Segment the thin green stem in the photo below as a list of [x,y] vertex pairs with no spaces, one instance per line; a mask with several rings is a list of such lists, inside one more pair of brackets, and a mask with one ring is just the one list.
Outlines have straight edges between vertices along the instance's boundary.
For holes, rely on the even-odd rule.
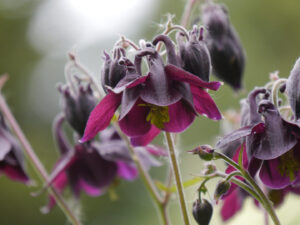
[[192,10],[194,6],[197,1],[198,0],[187,0],[187,2],[185,6],[184,12],[182,17],[181,24],[182,26],[187,27],[188,23],[189,22],[192,11]]
[[252,187],[256,192],[260,198],[262,204],[267,211],[271,217],[275,225],[280,225],[280,222],[270,201],[266,196],[259,186],[257,184],[254,179],[250,176],[250,174],[239,165],[231,159],[225,155],[219,152],[214,152],[215,157],[216,159],[220,158],[241,172],[243,176],[246,180]]
[[172,138],[170,133],[166,132],[165,133],[165,139],[166,139],[169,151],[169,155],[176,183],[178,196],[179,196],[179,200],[181,208],[182,215],[184,222],[185,225],[189,225],[190,224],[188,215],[187,208],[185,200],[182,182],[181,176],[178,163],[177,160],[175,149]]
[[167,205],[169,198],[169,197],[162,199],[161,196],[158,191],[149,174],[144,168],[139,159],[138,155],[137,155],[135,150],[131,144],[129,139],[121,130],[117,123],[114,122],[113,124],[121,138],[125,141],[131,155],[131,156],[135,163],[139,172],[140,176],[144,183],[151,197],[154,201],[161,216],[162,221],[164,225],[169,225],[169,220],[167,210]]
[[[7,104],[1,93],[0,96],[0,108],[3,113],[5,117],[9,122],[11,126],[23,147],[28,158],[30,163],[36,172],[39,177],[44,183],[48,183],[49,177],[47,172],[37,156],[34,151],[29,142],[22,131]],[[75,216],[62,197],[55,189],[55,188],[51,186],[50,190],[50,194],[52,194],[61,209],[70,222],[74,225],[82,225],[82,224],[79,219]]]

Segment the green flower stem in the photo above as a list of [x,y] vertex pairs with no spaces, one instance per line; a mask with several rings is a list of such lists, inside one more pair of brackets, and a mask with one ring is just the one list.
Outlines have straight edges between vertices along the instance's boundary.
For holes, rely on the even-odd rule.
[[189,225],[190,224],[188,215],[187,208],[185,200],[182,182],[181,176],[178,163],[177,160],[175,149],[172,138],[170,133],[166,132],[165,133],[165,139],[166,139],[169,151],[169,155],[172,167],[173,173],[175,178],[179,200],[181,208],[182,215],[184,222],[185,225]]
[[243,176],[256,192],[260,198],[262,204],[271,217],[275,225],[280,225],[280,222],[270,201],[261,189],[247,171],[242,168],[235,162],[231,159],[225,155],[219,152],[214,152],[214,155],[216,159],[222,159],[229,164],[241,172]]
[[113,122],[113,124],[121,138],[125,141],[131,155],[131,156],[135,163],[139,172],[140,176],[144,183],[151,197],[155,203],[160,214],[164,225],[170,225],[167,210],[167,206],[168,200],[169,198],[163,200],[155,185],[152,180],[150,176],[144,168],[139,159],[139,158],[131,144],[129,138],[122,132],[120,128],[116,122]]
[[182,16],[181,25],[185,27],[187,27],[188,23],[190,19],[191,13],[192,15],[192,10],[194,6],[197,1],[198,0],[187,0],[187,2],[185,6],[184,12]]
[[[11,126],[23,147],[28,158],[30,163],[34,169],[41,180],[42,181],[46,184],[48,183],[49,177],[43,165],[35,153],[29,142],[22,131],[13,115],[10,110],[2,94],[0,94],[0,108],[3,113],[5,117],[9,122]],[[52,194],[61,209],[70,222],[74,225],[82,225],[82,224],[79,219],[75,216],[60,194],[56,191],[54,187],[51,186],[49,190],[50,194]]]

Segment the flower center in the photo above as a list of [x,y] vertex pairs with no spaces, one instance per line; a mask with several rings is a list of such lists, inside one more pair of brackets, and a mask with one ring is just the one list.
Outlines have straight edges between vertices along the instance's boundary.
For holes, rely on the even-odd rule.
[[139,104],[139,106],[149,107],[150,109],[150,110],[146,118],[146,121],[149,122],[157,127],[157,128],[162,129],[164,128],[164,123],[166,123],[170,121],[170,119],[167,106],[158,106],[151,104],[148,103],[144,104]]
[[281,176],[289,176],[291,182],[295,180],[295,173],[299,171],[300,167],[300,162],[295,158],[294,154],[294,150],[293,149],[289,151],[281,156],[280,157],[280,163],[278,167]]

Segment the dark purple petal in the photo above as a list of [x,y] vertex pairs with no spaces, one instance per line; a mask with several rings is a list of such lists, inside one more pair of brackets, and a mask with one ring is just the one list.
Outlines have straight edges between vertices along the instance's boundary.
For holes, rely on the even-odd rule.
[[170,132],[182,132],[189,127],[194,120],[196,115],[190,105],[188,104],[183,100],[182,100],[168,107],[169,118],[169,122],[165,123],[164,122],[164,126],[163,130]]
[[125,78],[119,82],[117,86],[113,89],[111,89],[111,91],[117,94],[122,92],[123,91],[127,88],[132,88],[137,86],[141,84],[146,82],[148,78],[148,74],[147,76],[142,76],[135,74],[131,74],[126,76],[125,77]]
[[118,167],[118,175],[122,178],[129,181],[133,180],[138,177],[138,172],[135,166],[128,164],[122,161],[118,161],[117,163]]
[[221,216],[224,222],[225,221],[226,221],[233,217],[241,208],[242,206],[242,200],[239,195],[239,191],[240,190],[236,189],[230,195],[225,198],[221,209]]
[[100,131],[104,129],[109,125],[111,120],[121,101],[121,95],[110,92],[110,93],[105,96],[101,101],[94,109],[91,113],[86,126],[85,130],[84,135],[80,141],[85,142],[93,138]]
[[149,131],[151,127],[151,123],[146,121],[147,116],[149,112],[149,107],[142,105],[145,105],[145,103],[141,101],[137,101],[136,103],[131,110],[123,119],[119,120],[119,123],[120,127],[125,134],[129,136],[140,136],[145,134]]
[[145,146],[149,144],[160,132],[160,128],[159,130],[156,126],[152,125],[150,130],[145,134],[144,135],[131,137],[131,142],[133,146]]
[[281,189],[286,187],[292,183],[291,178],[290,180],[289,174],[281,174],[280,170],[279,169],[280,163],[280,159],[278,158],[271,160],[266,160],[264,161],[260,170],[259,176],[262,182],[268,187],[272,189]]
[[100,188],[96,187],[93,186],[89,184],[85,181],[81,179],[80,182],[80,189],[86,191],[84,192],[90,196],[98,196],[102,194],[102,192]]
[[204,90],[201,88],[195,86],[191,86],[191,90],[193,95],[194,104],[197,112],[202,115],[206,116],[211,119],[215,120],[219,120],[222,119],[222,116],[215,103],[208,93]]
[[217,150],[218,149],[226,147],[226,146],[232,142],[244,137],[249,136],[251,133],[256,132],[262,132],[261,129],[262,131],[264,124],[262,123],[260,123],[254,126],[250,125],[236,130],[225,136],[220,140],[218,142],[216,145]]
[[28,183],[30,179],[29,178],[23,169],[20,165],[7,165],[9,164],[5,165],[3,169],[0,169],[0,171],[3,171],[6,175],[7,176],[11,179],[17,181],[25,183]]
[[221,83],[219,82],[206,82],[202,80],[196,76],[180,68],[173,65],[169,65],[165,66],[165,71],[167,75],[170,79],[188,83],[191,85],[197,86],[199,87],[206,88],[217,91],[221,85]]
[[58,148],[61,154],[65,154],[71,151],[72,149],[70,144],[66,138],[62,127],[63,123],[65,120],[65,116],[61,113],[55,117],[53,124],[53,134],[56,140],[56,142],[58,146]]
[[136,102],[139,98],[140,97],[141,87],[134,87],[136,88],[125,89],[122,96],[122,101],[120,116],[119,120],[123,119],[132,108]]

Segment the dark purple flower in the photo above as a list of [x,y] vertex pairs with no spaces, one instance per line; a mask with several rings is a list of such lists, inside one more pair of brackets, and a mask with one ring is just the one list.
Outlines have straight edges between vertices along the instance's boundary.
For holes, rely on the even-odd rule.
[[297,120],[300,119],[300,57],[296,62],[291,72],[286,84],[286,90],[288,95],[288,99],[291,107]]
[[202,10],[202,20],[203,24],[208,30],[205,40],[207,44],[210,53],[214,74],[219,78],[227,83],[231,86],[236,90],[240,89],[242,86],[242,78],[244,70],[245,59],[244,52],[242,47],[238,36],[230,22],[228,17],[228,13],[224,6],[219,4],[212,3],[208,3],[203,5]]
[[261,99],[257,102],[257,95],[260,93],[266,93],[266,90],[262,89],[256,89],[250,93],[248,100],[250,113],[249,118],[249,125],[233,132],[222,139],[217,145],[217,147],[225,146],[231,142],[241,138],[246,137],[246,149],[249,161],[248,169],[251,175],[255,175],[259,171],[260,178],[265,185],[273,189],[281,189],[294,184],[299,183],[300,179],[300,141],[299,143],[300,131],[299,124],[283,119],[275,106],[268,99]]
[[[205,89],[217,90],[220,86],[220,82],[206,82],[194,75],[182,69],[175,65],[177,62],[174,48],[169,49],[168,56],[169,64],[165,66],[161,57],[152,46],[138,52],[135,58],[135,71],[131,68],[114,89],[109,90],[109,92],[95,108],[92,112],[87,123],[84,135],[81,141],[84,142],[90,140],[100,131],[106,128],[109,124],[117,108],[121,105],[121,111],[119,119],[119,124],[123,132],[132,138],[133,145],[147,145],[162,130],[170,132],[182,132],[192,123],[197,113],[204,115],[212,119],[218,120],[221,119],[221,115],[216,105]],[[143,77],[141,74],[141,64],[143,56],[147,58],[149,69],[149,73]]]
[[[231,186],[228,192],[222,197],[223,203],[221,210],[221,216],[224,222],[233,217],[237,212],[241,210],[243,204],[246,197],[250,196],[246,191],[240,188],[236,185],[231,182]],[[283,202],[285,196],[289,193],[300,194],[300,187],[290,185],[282,189],[272,189],[265,187],[268,197],[273,203],[276,208]],[[243,151],[243,167],[248,170],[248,160],[245,148]],[[239,147],[236,151],[234,157],[233,155],[233,160],[238,163],[238,159],[241,149],[246,147],[244,143],[243,146]],[[231,166],[227,166],[226,173],[229,174],[237,170]],[[244,181],[244,179],[240,177],[236,177],[241,180]],[[258,203],[255,199],[255,203],[258,207]]]
[[[48,185],[53,184],[61,193],[67,185],[69,185],[75,197],[78,198],[82,190],[91,196],[97,196],[104,193],[116,179],[134,180],[138,176],[138,172],[126,146],[115,130],[111,128],[104,131],[101,138],[101,142],[94,141],[87,143],[79,143],[71,146],[65,137],[62,126],[65,119],[63,115],[59,115],[55,121],[54,134],[61,154],[60,158],[56,164],[51,175],[50,180]],[[156,151],[155,147],[145,147],[136,149],[139,157],[145,169],[149,170],[151,166],[158,166],[161,164],[153,158],[148,151]],[[55,199],[51,195],[48,206],[44,208],[44,212],[48,212],[55,204]]]
[[8,177],[13,180],[22,182],[26,184],[28,184],[30,180],[25,170],[25,161],[24,157],[23,152],[18,142],[14,136],[11,133],[5,122],[4,118],[1,113],[0,116],[0,175],[4,174]]
[[213,212],[213,207],[211,203],[207,200],[205,199],[201,199],[201,202],[198,198],[193,204],[193,209],[192,213],[195,220],[199,225],[209,225]]
[[69,87],[71,86],[59,86],[59,90],[63,97],[62,100],[62,107],[66,118],[71,127],[81,136],[83,135],[86,124],[90,113],[96,105],[96,101],[89,83],[85,88],[80,82],[74,89],[74,90]]

